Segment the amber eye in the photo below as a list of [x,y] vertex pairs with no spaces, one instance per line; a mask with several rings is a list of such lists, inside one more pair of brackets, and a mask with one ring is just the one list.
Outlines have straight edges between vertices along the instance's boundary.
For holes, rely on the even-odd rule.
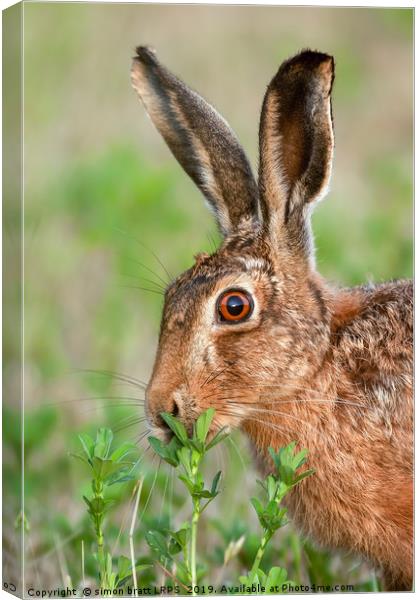
[[223,293],[219,298],[217,308],[221,321],[234,322],[243,321],[251,315],[253,308],[253,300],[249,294],[240,290],[230,290]]

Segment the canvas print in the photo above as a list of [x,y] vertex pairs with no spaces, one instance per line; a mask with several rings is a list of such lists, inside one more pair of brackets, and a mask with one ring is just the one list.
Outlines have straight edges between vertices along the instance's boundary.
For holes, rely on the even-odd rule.
[[25,2],[6,10],[3,17],[4,126],[3,249],[3,590],[24,598],[252,595],[413,591],[413,286],[412,282],[413,170],[413,9]]

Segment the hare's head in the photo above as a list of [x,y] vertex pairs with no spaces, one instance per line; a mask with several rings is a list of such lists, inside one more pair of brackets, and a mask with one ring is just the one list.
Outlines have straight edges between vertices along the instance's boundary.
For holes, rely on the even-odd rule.
[[214,108],[161,65],[151,49],[140,47],[132,67],[132,83],[152,120],[180,164],[201,190],[213,211],[223,237],[221,247],[213,255],[199,254],[191,268],[176,279],[167,289],[156,362],[147,391],[147,414],[150,424],[165,430],[159,413],[166,411],[179,416],[187,427],[209,405],[216,409],[216,426],[242,426],[272,385],[280,396],[319,368],[329,345],[329,311],[317,283],[313,257],[310,215],[314,205],[326,192],[330,175],[333,150],[333,132],[330,97],[334,74],[333,58],[325,54],[306,51],[283,63],[268,87],[263,103],[259,133],[260,155],[259,176],[257,185],[248,161],[232,130]]

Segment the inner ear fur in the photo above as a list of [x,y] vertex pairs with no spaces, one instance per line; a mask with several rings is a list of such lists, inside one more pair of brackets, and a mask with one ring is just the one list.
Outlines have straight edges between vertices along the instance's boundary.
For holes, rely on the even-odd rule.
[[153,122],[177,160],[203,193],[214,213],[222,234],[227,235],[258,222],[259,211],[258,188],[248,161],[243,150],[231,128],[215,109],[198,94],[189,88],[158,61],[155,52],[147,47],[137,47],[137,54],[133,60],[131,75],[133,85]]
[[275,227],[289,228],[293,243],[307,242],[307,234],[300,229],[305,227],[307,210],[306,206],[322,197],[327,190],[331,172],[334,142],[331,103],[331,93],[334,77],[334,59],[327,54],[306,50],[283,63],[269,85],[263,103],[259,132],[260,154],[259,183],[262,213],[266,222],[275,222]]

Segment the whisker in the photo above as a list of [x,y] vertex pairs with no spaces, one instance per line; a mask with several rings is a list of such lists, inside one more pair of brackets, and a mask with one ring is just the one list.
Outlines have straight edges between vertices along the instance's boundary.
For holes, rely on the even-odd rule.
[[[285,389],[289,388],[294,389],[299,392],[305,392],[323,394],[325,395],[326,391],[325,390],[314,387],[309,388],[307,387],[295,384],[285,382],[280,384],[265,384],[251,385],[247,384],[241,387],[242,386],[235,385],[230,388],[228,387],[224,388],[224,391],[235,391],[255,389],[269,388],[278,389]],[[349,394],[349,397],[358,398],[360,397],[356,394]]]
[[165,290],[166,288],[170,282],[163,279],[159,274],[143,263],[142,262],[132,258],[128,258],[129,261],[133,262],[143,268],[156,277],[160,280],[160,282],[165,286]]
[[[254,417],[251,416],[246,418],[249,421],[254,421],[269,427],[281,433],[285,433],[288,435],[290,434],[290,430],[288,430],[285,428],[280,426],[280,425],[258,419]],[[229,413],[224,413],[226,417],[227,416],[235,417],[242,416],[237,414],[227,412]]]
[[[305,398],[283,399],[275,400],[279,403],[304,402],[316,401],[320,400],[334,404],[340,403],[351,406],[351,405],[366,408],[364,404],[353,402],[351,400],[343,399],[339,397],[332,396],[330,401],[323,396],[322,398],[317,397],[311,398]],[[249,397],[249,389],[260,389],[265,386],[252,386],[240,388],[236,386],[231,388],[223,388],[224,393],[231,391],[235,393],[241,390],[241,389],[248,392],[246,395],[232,396],[220,398],[214,392],[205,397],[203,400],[213,397],[216,400],[222,400],[246,398]],[[271,394],[269,393],[260,394],[259,398],[268,398],[272,395],[279,393],[274,390]],[[315,388],[314,390],[310,390],[312,394],[318,391]],[[281,388],[284,386],[266,386],[271,387]],[[354,395],[355,399],[359,396]]]
[[166,291],[166,287],[163,287],[162,284],[148,278],[133,274],[124,274],[123,272],[122,276],[127,278],[136,280],[141,282],[141,281],[154,285],[156,289],[160,291],[164,294]]
[[129,237],[134,241],[145,249],[152,254],[152,255],[165,272],[169,280],[170,281],[174,279],[170,274],[158,256],[147,246],[142,242],[130,234],[121,230],[120,231],[117,227],[117,230]]
[[[282,400],[274,398],[274,399],[261,402],[261,400],[253,402],[233,402],[239,398],[232,397],[231,399],[233,404],[242,404],[248,406],[259,405],[257,406],[263,405],[284,404],[313,403],[315,404],[322,403],[334,405],[337,404],[366,408],[366,405],[360,403],[356,403],[345,400],[336,399],[312,398],[294,398],[285,400],[281,399]],[[272,397],[269,395],[265,395],[261,398],[267,398]],[[226,400],[230,398],[222,398],[219,400]]]
[[[313,430],[318,432],[318,429],[309,423],[308,421],[294,415],[280,411],[269,409],[265,409],[257,408],[252,404],[252,411],[270,415],[270,416],[275,415],[281,416],[284,418],[288,418],[293,419],[304,424],[306,428],[309,428]],[[249,420],[249,415],[235,415],[238,416],[243,416],[244,420]],[[242,406],[249,406],[245,402]]]
[[261,413],[270,415],[276,415],[281,416],[285,418],[290,418],[302,423],[307,427],[317,432],[318,432],[318,429],[312,425],[308,423],[308,421],[294,415],[289,414],[281,411],[276,411],[265,409],[261,409],[253,407],[252,410]]
[[114,401],[120,400],[123,401],[132,402],[131,406],[143,406],[144,404],[144,398],[140,398],[131,396],[100,396],[96,397],[89,397],[85,399],[80,399],[83,400],[102,400],[100,399]]
[[203,377],[206,375],[207,365],[205,364],[204,363],[199,373],[197,380],[200,388],[202,387],[203,381]]
[[163,292],[156,290],[140,286],[129,285],[125,285],[123,284],[118,286],[119,287],[129,289],[134,289],[138,290],[145,291],[157,294],[161,296],[164,296]]
[[163,511],[165,500],[169,479],[169,474],[167,473],[165,481],[164,491],[163,492],[161,506],[160,510],[159,515],[158,523],[161,523],[162,519]]
[[209,241],[209,242],[213,247],[213,252],[217,252],[217,246],[213,237],[211,233],[209,232],[207,232],[207,238]]
[[141,388],[146,388],[148,384],[147,383],[135,378],[132,376],[130,376],[110,370],[105,370],[83,369],[77,369],[76,372],[93,374],[95,375],[108,376],[112,377],[122,382],[126,383],[130,383],[137,386]]
[[125,404],[127,406],[144,406],[144,398],[141,398],[129,396],[90,396],[88,397],[71,399],[69,400],[64,400],[60,402],[62,404],[78,402],[104,401],[108,407],[108,403],[114,402],[111,406],[121,406]]
[[118,433],[136,425],[138,425],[145,422],[146,421],[146,417],[142,417],[140,418],[135,418],[131,420],[130,420],[126,423],[118,425],[118,426],[113,428],[114,433]]
[[216,370],[211,372],[210,375],[209,375],[201,386],[202,387],[209,384],[212,380],[213,381],[227,370],[230,367],[226,367],[219,369],[219,371]]
[[57,407],[69,405],[72,405],[77,402],[88,403],[91,401],[97,401],[102,403],[93,407],[91,406],[84,409],[84,412],[91,412],[99,410],[102,408],[137,407],[143,407],[145,401],[137,402],[128,402],[122,401],[116,402],[110,401],[105,397],[99,397],[97,398],[94,397],[90,398],[83,398],[67,400],[63,400],[55,402],[45,402],[44,406],[50,406]]
[[[149,433],[149,431],[147,428],[145,431],[141,433],[139,437],[137,439],[136,444],[140,446],[141,448],[141,443]],[[144,452],[145,451],[148,449],[150,449],[150,447],[146,447],[148,448],[143,448]]]
[[232,436],[228,436],[226,439],[228,440],[232,447],[235,452],[240,460],[244,473],[247,473],[247,471],[245,463],[241,454],[238,449],[237,445],[233,439]]
[[153,491],[155,487],[158,474],[162,463],[162,459],[159,459],[159,461],[158,468],[155,470],[153,482],[151,486],[150,490],[141,514],[139,519],[140,523],[142,520],[151,498]]

